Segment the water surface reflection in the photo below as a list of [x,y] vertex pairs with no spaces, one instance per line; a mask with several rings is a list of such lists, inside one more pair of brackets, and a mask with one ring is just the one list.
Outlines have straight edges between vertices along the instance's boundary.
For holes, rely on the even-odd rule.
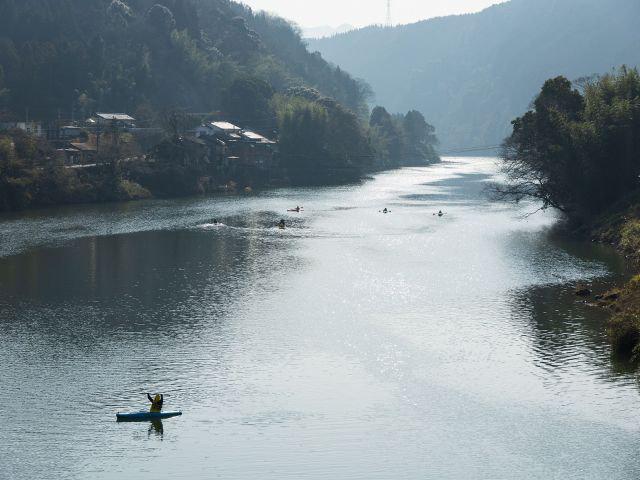
[[[0,459],[7,478],[119,478],[404,479],[517,478],[636,479],[640,474],[636,412],[640,406],[635,374],[612,368],[604,335],[604,313],[577,300],[571,291],[576,281],[606,282],[622,274],[619,259],[609,251],[556,240],[548,231],[556,220],[550,212],[524,218],[531,205],[516,208],[492,202],[484,188],[496,173],[493,159],[452,159],[442,165],[383,173],[361,185],[321,189],[286,189],[243,197],[204,198],[54,209],[0,218],[0,364],[3,368],[0,395]],[[184,416],[162,423],[116,424],[114,412],[147,407],[145,391],[165,392],[167,409],[184,411]],[[282,217],[290,227],[285,232],[273,227]],[[301,214],[286,212],[294,205],[306,206]],[[212,227],[214,217],[227,226]]]

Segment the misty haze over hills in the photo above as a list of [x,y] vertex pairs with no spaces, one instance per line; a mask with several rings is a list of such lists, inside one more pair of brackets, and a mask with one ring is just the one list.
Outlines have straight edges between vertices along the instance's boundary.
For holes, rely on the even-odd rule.
[[573,80],[605,72],[623,64],[634,66],[640,64],[640,29],[636,28],[640,14],[640,2],[636,0],[513,0],[475,14],[439,18],[393,28],[374,26],[319,40],[309,40],[309,49],[320,51],[326,59],[370,83],[376,95],[375,102],[386,105],[391,111],[404,111],[415,106],[437,127],[443,150],[499,144],[510,131],[510,121],[525,111],[545,80],[562,74]]
[[346,33],[355,29],[354,25],[347,24],[343,24],[336,27],[328,26],[328,25],[312,27],[302,27],[302,34],[304,38],[315,39],[323,38],[332,36],[338,34]]

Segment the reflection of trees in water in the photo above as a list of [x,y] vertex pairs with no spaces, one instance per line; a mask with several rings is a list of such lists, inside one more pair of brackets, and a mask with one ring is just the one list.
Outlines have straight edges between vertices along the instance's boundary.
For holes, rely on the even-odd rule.
[[429,193],[413,194],[406,194],[401,197],[408,200],[415,201],[433,202],[454,201],[458,203],[471,203],[484,202],[490,199],[488,187],[490,184],[487,182],[492,179],[492,175],[481,173],[463,173],[447,178],[429,182],[423,185],[433,188],[435,190]]
[[[530,339],[538,366],[550,372],[557,372],[573,368],[587,369],[606,379],[610,379],[620,376],[627,376],[631,371],[612,360],[606,333],[607,311],[588,305],[584,300],[578,299],[575,295],[573,286],[548,285],[536,287],[512,293],[510,300],[513,320],[520,323],[519,328],[525,331],[524,335]],[[604,288],[604,284],[599,287],[596,283],[596,288]]]
[[295,268],[295,264],[283,261],[288,243],[266,235],[258,228],[232,231],[200,231],[196,230],[145,232],[127,235],[81,239],[61,248],[38,250],[0,260],[0,317],[0,321],[40,320],[41,329],[57,329],[63,321],[66,329],[75,324],[84,328],[88,322],[97,334],[122,326],[147,331],[158,330],[177,325],[186,326],[205,310],[209,317],[219,318],[240,299],[248,286],[254,287],[282,268]]

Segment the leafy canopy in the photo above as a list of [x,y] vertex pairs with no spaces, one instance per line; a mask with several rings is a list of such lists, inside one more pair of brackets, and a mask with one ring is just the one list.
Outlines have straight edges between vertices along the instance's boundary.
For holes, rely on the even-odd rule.
[[560,77],[546,81],[531,110],[513,121],[513,131],[503,147],[503,169],[508,182],[498,190],[502,196],[518,200],[529,197],[542,200],[542,208],[555,207],[572,218],[583,221],[607,209],[639,188],[640,161],[640,75],[637,70],[623,67],[617,71],[586,82],[581,93],[566,78]]

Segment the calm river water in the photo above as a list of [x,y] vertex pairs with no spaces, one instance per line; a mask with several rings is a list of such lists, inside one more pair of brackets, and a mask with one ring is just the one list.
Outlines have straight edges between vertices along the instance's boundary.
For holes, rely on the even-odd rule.
[[[492,159],[449,159],[441,165],[388,172],[357,186],[315,189],[285,189],[252,196],[195,199],[53,209],[0,218],[0,479],[133,479],[636,479],[640,477],[640,389],[635,374],[613,367],[606,344],[603,313],[578,302],[571,292],[577,279],[604,281],[622,273],[619,258],[605,250],[553,240],[547,231],[555,220],[551,212],[522,218],[532,207],[514,207],[489,201],[483,189],[496,168]],[[155,424],[116,424],[114,413],[146,407],[146,391],[167,393],[166,408],[184,410],[184,416]],[[272,228],[282,216],[289,220],[287,231]],[[303,204],[304,214],[285,214],[285,210]],[[215,217],[229,226],[218,228],[209,225]]]

